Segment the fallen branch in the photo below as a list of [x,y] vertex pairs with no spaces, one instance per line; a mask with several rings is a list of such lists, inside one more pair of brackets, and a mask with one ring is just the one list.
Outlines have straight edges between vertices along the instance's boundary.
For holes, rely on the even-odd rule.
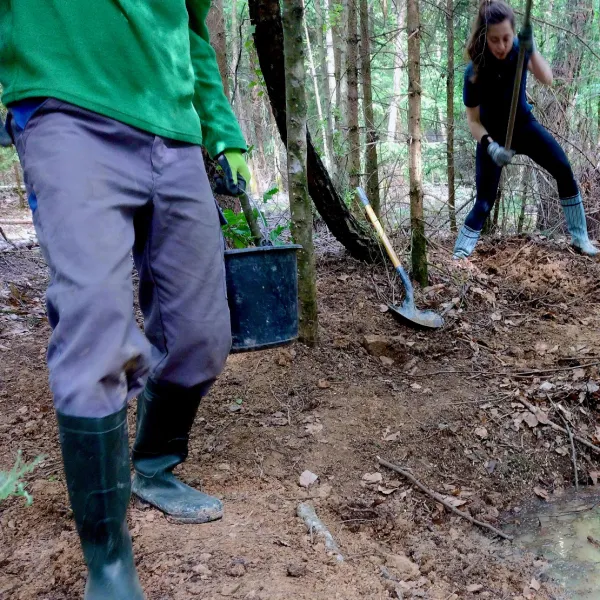
[[9,239],[6,235],[1,226],[0,229],[0,235],[6,242],[14,247],[14,244]]
[[[573,435],[573,439],[577,440],[579,442],[592,450],[600,454],[600,447],[593,444],[587,440],[577,435]],[[519,398],[518,401],[531,412],[535,415],[538,416],[540,409],[538,409],[532,405],[526,400]],[[548,424],[551,428],[564,434],[568,436],[569,434],[567,430],[552,421],[548,420]]]
[[0,219],[0,225],[28,225],[33,226],[33,222],[30,220],[18,220],[4,219]]
[[508,540],[512,540],[512,537],[490,525],[487,523],[476,520],[470,515],[459,510],[447,501],[439,494],[431,490],[425,486],[405,470],[377,456],[379,464],[392,470],[403,476],[429,496],[452,512],[465,519],[475,525],[489,530],[496,535]]
[[598,549],[600,549],[600,542],[592,536],[588,534],[587,539],[589,543],[590,543]]
[[518,372],[502,371],[484,371],[462,370],[443,370],[418,374],[414,374],[413,377],[428,377],[441,374],[469,374],[473,376],[488,375],[493,375],[507,377],[532,377],[538,375],[543,375],[558,372],[570,371],[578,369],[583,369],[600,365],[600,361],[590,363],[581,365],[549,369],[543,369]]
[[325,525],[318,517],[312,505],[305,503],[298,504],[297,514],[305,523],[311,536],[313,532],[323,537],[326,549],[335,554],[336,560],[343,563],[344,559],[340,552],[339,548],[333,537]]

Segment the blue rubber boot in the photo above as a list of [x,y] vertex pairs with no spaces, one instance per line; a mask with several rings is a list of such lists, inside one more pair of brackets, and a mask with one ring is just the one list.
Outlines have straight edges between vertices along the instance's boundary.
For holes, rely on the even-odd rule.
[[453,252],[453,259],[459,260],[467,257],[471,255],[480,236],[481,232],[472,229],[465,225],[464,224],[459,233]]
[[57,412],[57,416],[68,492],[88,571],[84,600],[145,600],[135,567],[131,539],[127,527],[126,516],[131,490],[130,467],[126,415],[126,407],[117,413],[101,418],[87,418],[70,416]]
[[561,205],[564,211],[568,229],[572,237],[572,244],[575,249],[583,254],[590,256],[597,256],[600,252],[590,241],[588,236],[586,220],[581,194],[580,193],[573,197],[561,199]]
[[133,464],[135,471],[132,486],[133,493],[142,500],[154,506],[169,516],[172,521],[183,523],[204,523],[222,518],[223,514],[223,506],[219,500],[189,486],[180,481],[173,473],[173,469],[187,458],[189,436],[202,396],[202,385],[189,389],[172,384],[155,382],[149,379],[146,387],[138,398],[137,427],[136,439],[133,449]]

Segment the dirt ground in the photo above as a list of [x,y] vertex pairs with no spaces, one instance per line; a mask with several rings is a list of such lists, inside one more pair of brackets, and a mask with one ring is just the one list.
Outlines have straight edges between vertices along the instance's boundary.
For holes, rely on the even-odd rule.
[[[190,457],[179,473],[184,480],[224,499],[226,511],[223,521],[201,526],[171,524],[162,514],[132,501],[129,518],[141,580],[149,600],[201,598],[278,599],[547,599],[560,597],[545,573],[546,563],[456,516],[398,474],[378,465],[377,456],[398,465],[463,511],[497,527],[517,523],[523,506],[532,500],[560,494],[575,481],[569,438],[549,426],[549,419],[595,444],[600,442],[598,417],[600,348],[600,263],[573,254],[565,245],[534,237],[481,244],[469,269],[458,268],[445,247],[431,248],[431,286],[419,293],[418,303],[445,312],[446,326],[440,331],[416,332],[395,321],[384,304],[399,292],[389,270],[358,263],[341,254],[322,255],[318,265],[320,345],[313,349],[301,345],[230,357],[226,370],[201,409],[192,433]],[[42,303],[47,273],[37,248],[4,251],[0,260],[0,469],[9,469],[19,449],[28,461],[43,453],[45,459],[27,479],[34,505],[26,507],[21,497],[0,505],[0,599],[66,600],[82,597],[85,571],[65,489],[44,356],[49,330]],[[345,561],[338,563],[296,515],[297,505],[310,501],[338,543]],[[595,484],[600,470],[595,452],[578,443],[577,465],[580,484]],[[309,488],[299,486],[299,477],[306,469],[319,476]],[[135,405],[130,406],[130,436],[134,433]]]

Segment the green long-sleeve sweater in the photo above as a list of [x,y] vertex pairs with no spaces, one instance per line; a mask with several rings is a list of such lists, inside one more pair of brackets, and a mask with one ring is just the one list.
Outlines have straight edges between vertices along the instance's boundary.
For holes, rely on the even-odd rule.
[[211,0],[0,0],[0,81],[4,88],[3,101],[6,105],[30,97],[52,97],[72,103],[158,135],[205,146],[212,157],[228,148],[247,149],[239,126],[223,90],[215,55],[210,43],[205,21]]

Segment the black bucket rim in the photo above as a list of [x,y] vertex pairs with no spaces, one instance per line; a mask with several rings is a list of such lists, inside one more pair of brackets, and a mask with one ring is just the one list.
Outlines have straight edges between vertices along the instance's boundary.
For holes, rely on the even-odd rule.
[[226,249],[225,252],[226,255],[236,255],[249,253],[264,252],[272,251],[295,250],[302,249],[302,245],[292,244],[285,244],[287,245],[271,246],[266,246],[252,247],[233,249]]

